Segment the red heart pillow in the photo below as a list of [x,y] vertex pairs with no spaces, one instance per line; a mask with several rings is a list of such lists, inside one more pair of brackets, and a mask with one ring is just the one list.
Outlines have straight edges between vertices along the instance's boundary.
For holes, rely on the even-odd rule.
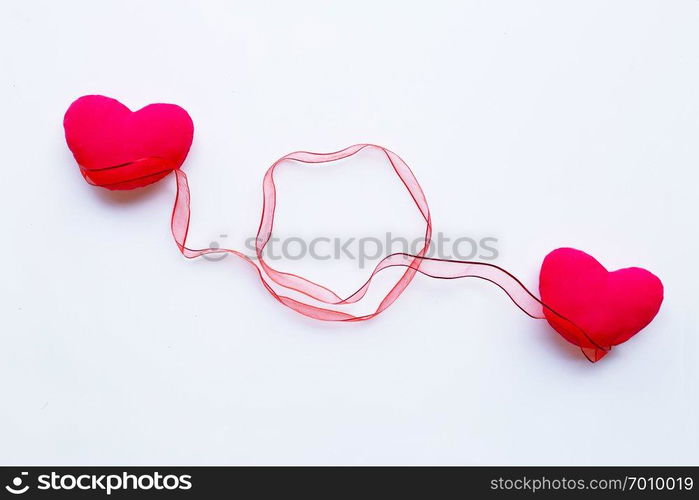
[[64,125],[66,141],[80,167],[84,178],[91,184],[114,190],[132,189],[153,183],[165,176],[171,171],[180,167],[188,154],[193,138],[193,123],[187,112],[179,106],[168,104],[152,104],[134,112],[116,100],[101,95],[88,95],[80,98],[71,104],[64,117]]
[[[548,254],[541,267],[539,288],[542,301],[555,312],[545,310],[546,318],[553,328],[569,341],[581,347],[592,361],[600,360],[612,346],[625,342],[651,322],[658,312],[663,300],[663,286],[660,279],[645,269],[632,267],[609,272],[593,257],[581,251],[570,248],[560,248]],[[585,332],[587,339],[571,333],[569,326],[556,313],[568,319]]]

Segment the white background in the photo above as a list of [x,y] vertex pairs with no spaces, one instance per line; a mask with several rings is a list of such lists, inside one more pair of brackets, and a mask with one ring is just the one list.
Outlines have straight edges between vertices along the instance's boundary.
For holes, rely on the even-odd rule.
[[[0,463],[48,464],[688,464],[699,463],[697,300],[697,169],[699,165],[699,2],[693,0],[394,2],[119,2],[3,2],[0,11],[0,133],[2,141],[0,292]],[[185,165],[193,194],[192,246],[207,246],[212,239],[237,248],[258,228],[262,173],[275,158],[295,149],[331,151],[363,140],[383,144],[400,154],[416,172],[431,203],[435,229],[451,236],[498,237],[499,263],[536,290],[539,265],[548,250],[571,245],[592,253],[610,268],[643,265],[663,278],[666,300],[654,323],[594,366],[544,324],[521,314],[499,290],[481,281],[441,282],[419,277],[393,307],[371,322],[348,325],[323,324],[295,315],[269,298],[248,266],[230,259],[218,262],[184,260],[172,242],[168,225],[174,190],[173,178],[138,192],[111,194],[85,184],[63,140],[62,116],[72,99],[87,93],[109,94],[135,109],[152,102],[174,102],[188,109],[195,123],[195,144]],[[420,233],[417,212],[383,166],[362,157],[349,168],[281,172],[278,232],[289,235]],[[344,291],[363,281],[368,271],[351,262],[277,262],[281,269],[300,269]]]

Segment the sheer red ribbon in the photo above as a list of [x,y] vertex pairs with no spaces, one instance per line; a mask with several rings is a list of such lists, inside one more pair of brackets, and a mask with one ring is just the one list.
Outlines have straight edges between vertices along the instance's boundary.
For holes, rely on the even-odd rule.
[[[235,255],[254,267],[264,287],[279,302],[300,314],[319,320],[349,322],[369,320],[387,309],[404,291],[418,272],[424,275],[439,279],[478,278],[491,282],[500,287],[525,314],[535,319],[547,319],[567,331],[590,361],[598,361],[612,346],[600,346],[581,328],[543,303],[515,277],[504,269],[489,263],[440,259],[427,257],[432,235],[431,216],[426,198],[415,176],[407,165],[398,155],[383,147],[371,144],[358,144],[333,153],[292,152],[278,159],[267,171],[263,180],[263,208],[256,241],[256,261],[236,250],[223,248],[189,249],[186,244],[190,220],[190,194],[187,177],[183,171],[176,169],[177,193],[171,220],[171,228],[176,244],[186,258],[195,258],[206,254],[225,253]],[[272,234],[276,204],[276,188],[273,174],[282,163],[289,162],[303,165],[312,164],[324,164],[353,156],[365,148],[372,148],[382,152],[393,170],[409,192],[425,222],[425,244],[416,254],[394,253],[383,258],[376,266],[364,284],[349,296],[343,298],[328,288],[298,275],[277,270],[272,267],[264,260],[263,251]],[[365,296],[375,276],[381,271],[392,267],[405,267],[404,273],[371,313],[363,315],[355,315],[336,309],[342,306],[360,302]],[[315,305],[284,295],[276,291],[272,284],[289,291],[298,292],[322,305]]]

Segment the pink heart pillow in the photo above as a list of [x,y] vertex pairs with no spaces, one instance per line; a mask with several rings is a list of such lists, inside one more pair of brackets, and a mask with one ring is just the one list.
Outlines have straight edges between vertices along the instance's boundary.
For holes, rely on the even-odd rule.
[[64,125],[66,141],[80,167],[82,175],[89,183],[114,190],[122,190],[145,186],[157,181],[182,165],[189,151],[193,137],[193,123],[187,112],[181,107],[170,104],[151,104],[135,112],[131,111],[117,100],[99,95],[88,95],[80,98],[71,104],[64,117]]
[[570,248],[560,248],[548,254],[541,267],[539,288],[542,301],[553,310],[583,329],[588,339],[570,333],[569,326],[552,312],[545,310],[546,318],[553,328],[570,342],[580,346],[592,361],[600,360],[611,347],[627,341],[651,322],[658,312],[662,302],[664,290],[660,279],[645,269],[633,267],[609,272],[593,257],[581,251]]

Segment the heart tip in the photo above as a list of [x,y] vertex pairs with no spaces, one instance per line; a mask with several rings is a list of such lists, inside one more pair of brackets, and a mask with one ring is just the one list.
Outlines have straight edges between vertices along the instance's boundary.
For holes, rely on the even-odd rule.
[[581,348],[581,350],[585,356],[590,362],[594,363],[598,361],[608,354],[610,350],[605,350],[598,348],[588,348],[584,347],[586,348]]

